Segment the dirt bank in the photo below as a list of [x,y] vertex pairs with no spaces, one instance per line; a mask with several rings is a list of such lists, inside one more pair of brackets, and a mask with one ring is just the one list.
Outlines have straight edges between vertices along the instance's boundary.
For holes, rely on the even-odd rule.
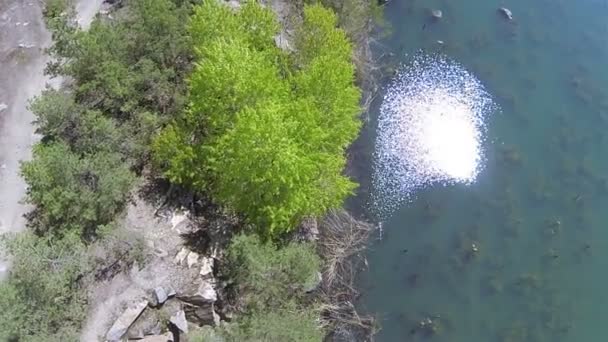
[[[44,48],[49,45],[51,38],[43,23],[41,1],[33,0],[0,0],[0,233],[22,230],[26,226],[23,214],[28,211],[28,207],[20,202],[25,194],[25,184],[19,173],[19,162],[31,158],[31,147],[37,140],[32,123],[33,115],[27,109],[29,99],[42,91],[47,84],[56,85],[60,80],[50,80],[43,72],[48,59],[44,54]],[[97,12],[103,0],[79,0],[76,6],[79,22],[84,28],[88,26]],[[0,280],[6,272],[6,263],[0,260]]]

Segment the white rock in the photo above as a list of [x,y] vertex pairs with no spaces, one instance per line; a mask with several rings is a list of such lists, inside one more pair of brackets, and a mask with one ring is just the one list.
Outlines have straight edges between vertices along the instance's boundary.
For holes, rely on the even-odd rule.
[[498,10],[505,18],[509,20],[513,20],[513,16],[512,12],[508,8],[502,7],[501,6]]
[[188,255],[189,251],[187,248],[183,247],[176,255],[174,259],[174,261],[177,265],[181,265]]
[[207,281],[202,281],[198,288],[194,291],[190,293],[186,293],[183,295],[179,295],[178,298],[183,301],[195,305],[202,305],[210,303],[217,301],[217,294],[211,283]]
[[201,260],[201,268],[199,274],[205,279],[213,277],[213,269],[214,259],[212,258],[206,257],[202,257]]
[[188,268],[190,268],[198,263],[199,258],[199,254],[191,251],[188,255],[187,258],[187,264]]
[[0,102],[0,112],[1,112],[8,108],[8,104],[7,106],[6,103],[2,102],[1,104]]
[[185,210],[187,211],[177,211],[173,213],[171,220],[172,229],[174,229],[181,223],[185,221],[188,217],[189,211]]

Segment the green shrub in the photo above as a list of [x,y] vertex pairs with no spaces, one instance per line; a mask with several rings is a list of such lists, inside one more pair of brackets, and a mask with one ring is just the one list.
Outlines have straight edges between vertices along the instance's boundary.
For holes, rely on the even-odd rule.
[[198,61],[190,80],[190,106],[184,115],[166,128],[154,144],[155,157],[171,181],[189,185],[200,191],[209,192],[216,201],[244,215],[264,237],[275,237],[294,228],[304,217],[322,215],[326,210],[340,206],[356,185],[341,174],[345,165],[345,149],[357,135],[360,125],[358,118],[360,92],[354,85],[354,68],[350,61],[352,48],[345,34],[336,27],[336,18],[332,12],[319,6],[306,6],[304,21],[298,33],[298,52],[288,55],[276,47],[273,38],[279,28],[274,14],[254,1],[249,1],[237,13],[212,0],[208,0],[196,9],[190,25]]
[[67,235],[63,240],[40,238],[30,233],[23,233],[10,238],[4,237],[2,246],[12,255],[12,262],[10,278],[0,284],[0,341],[76,341],[81,323],[85,316],[85,295],[79,285],[79,278],[89,267],[86,255],[86,249],[78,236]]
[[238,285],[240,298],[242,298],[246,306],[253,310],[280,307],[286,303],[302,297],[306,291],[303,290],[315,283],[320,266],[320,260],[312,244],[306,244],[292,243],[279,249],[270,242],[263,242],[255,235],[240,235],[234,237],[228,250],[228,259],[232,276]]
[[54,236],[60,236],[66,232],[79,232],[84,239],[92,238],[99,227],[110,223],[126,202],[134,177],[117,153],[102,152],[80,156],[71,151],[65,143],[37,144],[33,150],[33,160],[22,163],[22,173],[28,185],[26,201],[36,206],[31,224],[38,233],[50,233]]

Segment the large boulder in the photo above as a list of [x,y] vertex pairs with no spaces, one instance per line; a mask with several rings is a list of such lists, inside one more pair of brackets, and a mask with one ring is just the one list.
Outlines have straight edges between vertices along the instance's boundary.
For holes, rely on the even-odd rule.
[[121,339],[126,333],[129,328],[137,319],[142,313],[148,305],[148,301],[144,301],[138,302],[128,307],[117,319],[109,330],[106,335],[106,339],[109,341],[120,341]]
[[204,279],[196,289],[187,290],[183,293],[178,293],[177,298],[184,302],[194,305],[202,305],[206,304],[213,303],[217,300],[217,294],[211,282]]

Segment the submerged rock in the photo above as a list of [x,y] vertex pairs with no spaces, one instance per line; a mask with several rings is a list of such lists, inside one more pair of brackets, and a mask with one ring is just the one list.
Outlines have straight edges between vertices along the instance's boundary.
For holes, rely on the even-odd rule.
[[513,16],[512,12],[508,8],[502,7],[501,6],[498,10],[499,13],[506,19],[510,21],[513,20]]

